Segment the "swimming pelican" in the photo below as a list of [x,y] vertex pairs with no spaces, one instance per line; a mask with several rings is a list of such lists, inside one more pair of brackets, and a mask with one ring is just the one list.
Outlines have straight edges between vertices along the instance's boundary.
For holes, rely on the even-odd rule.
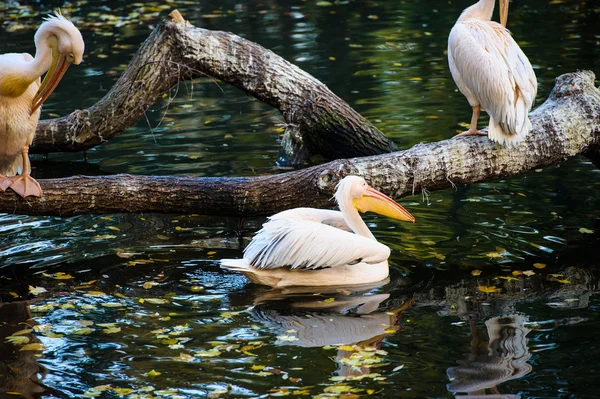
[[490,139],[510,146],[521,142],[532,128],[528,113],[532,106],[537,92],[537,83],[535,74],[529,60],[511,36],[509,31],[505,28],[508,15],[508,0],[499,0],[500,16],[501,24],[491,21],[495,0],[481,0],[463,11],[450,33],[448,43],[448,57],[451,73],[459,89],[467,98],[473,110],[470,128],[457,136],[486,134],[477,130],[477,123],[481,109],[486,110],[490,117],[488,135]]
[[340,181],[335,195],[340,211],[305,208],[298,208],[281,212],[270,217],[245,250],[243,259],[221,259],[221,268],[240,271],[253,282],[275,287],[298,286],[322,286],[367,284],[385,279],[390,274],[387,260],[390,254],[390,248],[378,242],[360,216],[359,212],[372,211],[395,219],[414,222],[415,218],[405,209],[390,198],[369,186],[362,177],[348,176]]
[[[28,155],[29,147],[33,140],[40,114],[40,107],[53,91],[67,69],[72,63],[79,64],[82,60],[84,49],[84,42],[78,29],[68,20],[58,13],[47,18],[38,29],[34,38],[36,49],[35,58],[26,53],[9,53],[0,55],[0,123],[0,189],[5,190],[9,187],[23,197],[30,196],[42,196],[41,185],[30,176],[31,168]],[[46,72],[44,79],[40,84],[40,76]]]

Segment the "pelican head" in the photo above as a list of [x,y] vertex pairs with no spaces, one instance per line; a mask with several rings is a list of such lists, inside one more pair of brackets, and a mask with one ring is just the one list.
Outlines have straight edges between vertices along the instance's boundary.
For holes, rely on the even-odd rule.
[[39,108],[54,90],[68,68],[72,64],[80,64],[82,60],[84,51],[84,44],[82,36],[78,29],[73,24],[73,23],[57,12],[55,15],[48,17],[35,34],[35,41],[38,51],[41,46],[46,46],[50,48],[52,56],[51,64],[37,92],[34,97],[31,110],[32,115]]
[[500,20],[502,27],[506,27],[507,23],[508,13],[509,4],[509,0],[499,0],[499,6]]
[[354,208],[362,213],[370,211],[392,218],[405,221],[415,222],[415,218],[404,208],[389,197],[369,186],[363,178],[356,176],[347,176],[339,182],[335,196],[336,200],[342,209],[346,203],[350,200]]

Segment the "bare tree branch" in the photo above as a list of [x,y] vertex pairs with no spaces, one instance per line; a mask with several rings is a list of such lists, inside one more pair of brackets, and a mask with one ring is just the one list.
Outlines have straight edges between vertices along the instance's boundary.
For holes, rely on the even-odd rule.
[[197,28],[186,22],[178,11],[174,12],[150,34],[129,65],[110,91],[98,103],[85,110],[77,110],[65,117],[40,121],[30,153],[41,153],[85,150],[109,140],[134,124],[160,95],[182,80],[208,76],[222,80],[235,86],[258,99],[280,110],[288,126],[293,127],[296,144],[302,142],[302,149],[288,146],[282,154],[300,165],[312,154],[319,154],[327,159],[381,154],[397,150],[397,146],[375,127],[314,77],[270,51],[257,44],[233,34]]
[[486,137],[465,137],[418,145],[408,150],[375,156],[338,160],[302,170],[269,176],[234,178],[149,177],[125,175],[39,180],[44,192],[43,198],[23,200],[9,190],[0,197],[0,212],[9,212],[42,215],[70,215],[87,213],[143,212],[193,213],[217,215],[264,215],[299,206],[332,207],[331,196],[338,181],[347,174],[363,175],[376,188],[396,198],[413,194],[510,176],[561,162],[570,157],[597,149],[600,145],[600,92],[594,85],[594,74],[590,72],[577,72],[559,77],[555,87],[546,102],[531,114],[533,129],[525,142],[514,148],[498,146]]

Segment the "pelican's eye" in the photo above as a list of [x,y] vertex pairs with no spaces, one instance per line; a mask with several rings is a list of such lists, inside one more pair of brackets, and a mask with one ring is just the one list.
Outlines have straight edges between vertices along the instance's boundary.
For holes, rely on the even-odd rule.
[[68,61],[72,63],[74,60],[74,54],[72,53],[67,54],[67,57],[66,57]]

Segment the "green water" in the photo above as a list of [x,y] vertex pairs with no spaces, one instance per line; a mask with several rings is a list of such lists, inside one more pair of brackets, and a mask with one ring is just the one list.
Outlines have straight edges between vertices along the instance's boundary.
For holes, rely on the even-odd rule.
[[[236,256],[265,219],[239,219],[186,215],[115,215],[60,218],[0,215],[0,293],[3,300],[25,295],[31,286],[47,289],[32,303],[0,306],[0,392],[27,392],[34,396],[164,397],[251,397],[272,395],[346,397],[457,397],[464,395],[502,394],[501,398],[592,398],[597,396],[599,308],[598,291],[600,227],[600,173],[585,157],[576,157],[556,166],[512,178],[407,197],[399,201],[419,220],[414,226],[369,216],[367,220],[377,239],[392,247],[390,282],[356,292],[343,291],[276,294],[250,284],[241,276],[219,270],[216,260]],[[175,7],[196,27],[230,31],[263,45],[311,73],[404,148],[451,137],[470,117],[470,108],[451,80],[445,53],[447,35],[458,15],[471,1],[340,1],[328,6],[314,1],[226,1],[135,3],[122,1],[15,3],[0,2],[0,52],[34,51],[32,36],[43,14],[59,6],[80,26],[87,47],[84,64],[72,67],[45,106],[42,119],[90,106],[106,93],[152,28]],[[150,175],[239,176],[277,172],[279,112],[231,87],[202,78],[170,92],[174,98],[157,103],[143,120],[116,138],[87,152],[87,164],[80,153],[32,157],[37,178],[126,173]],[[546,98],[557,76],[580,69],[599,70],[600,50],[597,24],[600,8],[591,1],[512,1],[508,26],[532,62],[539,81],[538,104]],[[25,328],[29,308],[38,331],[25,333],[29,343],[43,343],[45,350],[20,351],[3,338]],[[388,313],[413,299],[414,303],[391,321]],[[496,287],[497,293],[483,293],[475,287]],[[55,279],[57,272],[68,273],[72,279]],[[92,388],[103,385],[122,390]]]

